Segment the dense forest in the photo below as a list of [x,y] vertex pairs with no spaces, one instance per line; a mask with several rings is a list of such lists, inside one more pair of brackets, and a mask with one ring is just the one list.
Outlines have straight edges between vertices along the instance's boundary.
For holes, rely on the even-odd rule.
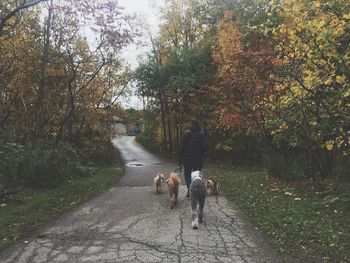
[[136,83],[138,95],[143,99],[143,132],[139,140],[159,150],[173,154],[177,151],[180,139],[190,120],[195,117],[200,120],[211,142],[209,158],[226,161],[264,163],[273,173],[291,177],[309,177],[316,181],[329,177],[344,178],[349,165],[350,143],[350,3],[346,0],[319,1],[265,0],[175,0],[165,1],[158,35],[149,35],[153,50],[141,60],[136,70],[130,70],[120,55],[123,48],[137,39],[141,33],[134,17],[125,14],[116,1],[35,0],[31,1],[2,1],[0,7],[0,185],[19,181],[30,183],[54,183],[60,181],[63,174],[84,174],[101,159],[111,139],[111,116],[128,114],[119,106],[118,99],[126,94],[130,81]]
[[303,1],[291,0],[217,0],[173,0],[167,2],[163,10],[159,36],[152,38],[153,50],[140,64],[136,71],[139,94],[145,101],[145,134],[138,140],[162,151],[176,153],[180,139],[192,117],[196,117],[201,121],[211,143],[209,158],[237,163],[264,163],[272,174],[289,178],[311,178],[317,182],[328,177],[345,178],[349,168],[350,138],[350,2],[345,0],[320,1],[316,0]]

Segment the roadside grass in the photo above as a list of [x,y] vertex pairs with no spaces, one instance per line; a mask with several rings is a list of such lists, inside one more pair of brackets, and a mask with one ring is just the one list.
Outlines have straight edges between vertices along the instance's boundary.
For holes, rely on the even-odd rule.
[[71,209],[76,206],[109,188],[113,184],[117,182],[124,174],[124,169],[120,166],[99,167],[93,176],[89,177],[76,178],[68,181],[64,184],[52,189],[43,190],[24,188],[19,192],[11,196],[5,200],[0,201],[0,251],[9,245],[13,243],[17,240],[24,237],[25,234],[36,227],[56,217],[60,214]]
[[262,169],[244,168],[231,170],[227,168],[216,168],[210,167],[208,171],[210,175],[217,179],[221,188],[227,197],[236,203],[251,222],[271,237],[273,243],[284,253],[291,254],[301,249],[308,254],[317,255],[322,258],[323,262],[350,262],[350,204],[349,195],[350,183],[345,183],[334,188],[334,182],[326,181],[321,189],[314,189],[312,182],[285,182],[269,177]]

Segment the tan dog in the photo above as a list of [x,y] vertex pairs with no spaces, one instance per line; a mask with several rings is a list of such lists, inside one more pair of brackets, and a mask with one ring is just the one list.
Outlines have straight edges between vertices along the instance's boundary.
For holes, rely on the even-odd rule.
[[156,193],[161,193],[162,191],[162,186],[164,182],[164,175],[160,173],[158,173],[155,177],[153,181],[154,181],[154,185]]
[[220,191],[219,184],[215,181],[212,179],[208,179],[206,183],[206,186],[207,194],[212,194],[216,195],[220,193]]
[[178,195],[179,187],[181,183],[181,180],[178,174],[174,172],[172,173],[171,173],[169,178],[167,181],[168,190],[170,206],[172,210],[176,204],[178,199]]

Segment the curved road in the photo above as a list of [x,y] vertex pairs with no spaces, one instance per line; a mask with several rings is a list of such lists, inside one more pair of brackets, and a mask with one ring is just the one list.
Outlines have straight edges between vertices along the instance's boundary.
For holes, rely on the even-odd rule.
[[222,196],[208,196],[204,211],[204,224],[200,225],[199,230],[192,230],[190,226],[190,208],[189,201],[185,197],[185,187],[181,186],[180,191],[179,202],[175,209],[170,210],[167,199],[167,193],[155,194],[152,184],[153,178],[157,172],[163,172],[167,176],[176,165],[151,155],[134,142],[133,137],[121,137],[112,141],[121,152],[126,166],[126,174],[118,184],[107,192],[100,195],[59,218],[28,238],[29,243],[25,244],[21,242],[0,254],[0,262],[9,263],[33,262],[37,263],[44,262],[128,262],[132,263],[145,262],[233,262],[237,263],[244,262],[284,262],[255,229],[244,221],[235,207]]

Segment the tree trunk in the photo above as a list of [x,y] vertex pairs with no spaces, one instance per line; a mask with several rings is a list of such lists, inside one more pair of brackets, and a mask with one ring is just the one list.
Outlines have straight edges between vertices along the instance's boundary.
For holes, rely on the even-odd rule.
[[167,151],[167,147],[166,132],[166,126],[165,117],[164,104],[163,99],[161,94],[159,94],[160,106],[161,114],[161,118],[163,133],[162,140],[163,138],[163,150],[166,151]]
[[44,36],[44,42],[40,70],[38,95],[37,104],[37,124],[36,135],[40,137],[44,136],[43,135],[45,122],[44,116],[45,116],[44,110],[45,92],[47,81],[47,65],[49,60],[48,58],[50,42],[51,27],[53,8],[53,0],[51,0],[50,5],[48,11],[48,16],[45,29]]
[[168,138],[169,147],[168,148],[169,152],[172,152],[173,148],[172,141],[172,136],[171,125],[169,109],[168,101],[166,98],[165,102],[166,118],[167,122]]
[[179,126],[178,109],[179,105],[177,104],[179,104],[177,99],[176,98],[175,109],[175,130],[176,138],[175,136],[176,143],[176,147],[177,151],[179,149],[180,141],[180,135]]

